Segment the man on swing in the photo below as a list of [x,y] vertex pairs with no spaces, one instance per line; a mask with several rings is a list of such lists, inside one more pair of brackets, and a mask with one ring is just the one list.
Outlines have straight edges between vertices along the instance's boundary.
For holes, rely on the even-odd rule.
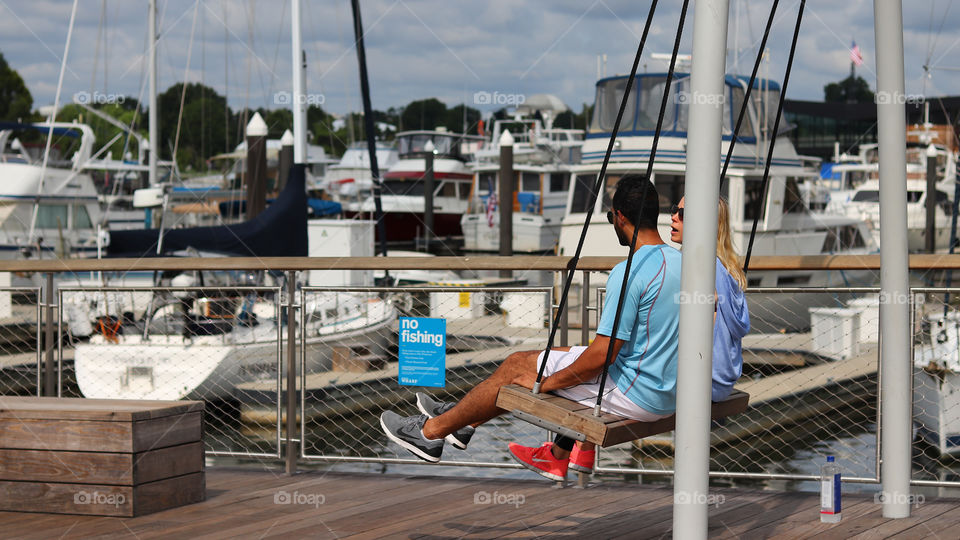
[[[681,253],[664,243],[657,229],[659,198],[654,185],[641,175],[626,175],[618,181],[608,217],[622,246],[629,246],[636,229],[637,236],[629,281],[616,338],[610,339],[627,261],[615,265],[607,281],[606,297],[596,336],[589,347],[564,347],[551,350],[540,389],[593,407],[596,403],[608,346],[613,348],[614,359],[609,367],[601,407],[603,411],[643,421],[654,421],[674,414],[678,356],[679,307],[676,301],[680,292]],[[439,462],[445,440],[464,450],[476,427],[506,412],[495,405],[501,387],[514,383],[532,390],[544,351],[525,351],[510,354],[491,376],[468,392],[458,404],[440,403],[419,392],[416,399],[422,415],[405,418],[389,410],[381,415],[381,426],[389,438],[425,461]],[[510,443],[513,458],[535,472],[553,480],[564,480],[569,465],[583,472],[592,472],[595,450],[589,442],[575,448],[573,439],[558,437],[555,442],[532,448]]]

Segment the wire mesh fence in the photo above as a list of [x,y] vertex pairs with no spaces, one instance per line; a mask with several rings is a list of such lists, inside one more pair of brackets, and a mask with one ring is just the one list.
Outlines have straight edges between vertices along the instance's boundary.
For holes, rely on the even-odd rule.
[[[960,485],[960,472],[954,462],[960,454],[960,288],[927,288],[914,290],[913,393],[914,444],[913,461],[913,481],[923,483]],[[949,462],[955,466],[945,466]]]
[[[384,462],[410,462],[410,454],[386,439],[379,424],[379,414],[389,409],[405,415],[419,414],[415,394],[422,391],[441,401],[454,403],[471,388],[491,374],[508,355],[517,351],[541,349],[545,344],[551,295],[551,288],[448,287],[444,288],[394,288],[354,290],[304,288],[302,305],[308,306],[302,383],[305,388],[302,405],[303,456],[309,459],[374,459]],[[446,329],[445,385],[435,388],[405,386],[399,383],[398,348],[398,319],[399,315],[445,319]],[[508,442],[518,438],[545,437],[544,431],[504,417],[481,427],[466,453],[449,447],[443,457],[444,464],[505,465],[510,461],[503,450]],[[312,336],[309,323],[316,315],[309,306],[326,306],[327,314],[348,312],[356,304],[366,306],[367,314],[357,326],[358,332],[364,332],[362,339],[338,343],[333,347],[329,369],[311,370],[311,356],[324,356],[329,344]],[[375,295],[388,298],[386,303]]]
[[175,400],[201,400],[206,401],[204,435],[207,453],[267,456],[279,456],[279,432],[277,427],[252,429],[243,425],[236,394],[245,384],[265,384],[276,389],[281,371],[281,327],[286,323],[280,316],[281,289],[272,287],[234,286],[209,286],[199,287],[91,288],[59,288],[60,363],[62,374],[73,372],[73,377],[61,377],[61,396],[112,399]]
[[[385,438],[378,417],[386,409],[417,415],[416,392],[423,391],[444,402],[456,401],[515,351],[544,349],[555,301],[551,287],[468,287],[328,288],[302,287],[295,298],[299,433],[294,437],[302,460],[417,462]],[[57,300],[57,376],[62,396],[144,399],[202,399],[208,403],[205,430],[208,454],[280,457],[287,350],[287,297],[280,287],[191,286],[131,288],[59,288]],[[736,387],[751,394],[750,410],[712,427],[711,473],[716,476],[797,481],[815,479],[824,454],[835,454],[849,481],[878,482],[880,304],[884,301],[876,288],[751,289],[747,296],[754,328],[744,340],[744,375]],[[914,371],[914,483],[955,486],[960,477],[950,460],[960,446],[960,296],[960,289],[913,289],[914,349],[909,361]],[[4,313],[5,292],[10,294],[10,315],[0,320],[1,394],[39,395],[44,326],[41,289],[0,289],[0,314]],[[400,385],[398,378],[398,321],[402,315],[446,320],[446,370],[442,388]],[[480,428],[466,453],[448,446],[443,464],[512,467],[506,442],[536,443],[546,438],[546,432],[506,415]],[[666,475],[673,471],[671,434],[600,451],[597,472],[604,475]],[[592,305],[569,305],[570,314],[589,313],[586,334],[592,338],[603,297],[591,291]],[[576,316],[569,336],[573,345],[581,340]]]
[[39,299],[41,292],[39,288],[0,288],[0,395],[39,395],[41,388],[41,370],[39,353],[42,349],[40,329],[41,320]]
[[[743,340],[743,376],[735,387],[750,394],[749,411],[714,423],[711,432],[711,473],[716,476],[765,479],[774,478],[805,480],[814,478],[826,454],[834,454],[844,470],[845,479],[875,483],[879,477],[876,442],[879,353],[878,347],[879,303],[875,289],[754,289],[747,296],[751,319],[751,331]],[[610,474],[670,474],[673,470],[673,432],[601,450],[598,455],[598,472]]]

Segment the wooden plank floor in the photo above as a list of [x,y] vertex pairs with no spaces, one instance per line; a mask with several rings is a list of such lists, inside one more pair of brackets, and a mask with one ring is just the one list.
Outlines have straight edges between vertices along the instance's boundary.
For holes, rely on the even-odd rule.
[[[205,502],[136,518],[117,518],[0,512],[0,529],[4,538],[302,538],[508,538],[551,536],[603,538],[667,538],[671,537],[673,489],[666,487],[606,484],[586,489],[558,489],[531,473],[529,480],[518,480],[310,472],[288,477],[277,472],[219,467],[207,470],[208,497]],[[887,520],[871,495],[846,495],[842,523],[820,524],[817,494],[727,489],[711,490],[710,537],[724,538],[957,538],[960,527],[960,499],[929,499],[915,509],[909,519]]]

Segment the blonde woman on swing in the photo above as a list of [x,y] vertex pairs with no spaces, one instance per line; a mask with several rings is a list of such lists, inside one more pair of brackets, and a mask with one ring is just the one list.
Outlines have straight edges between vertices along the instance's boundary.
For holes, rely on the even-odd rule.
[[[719,201],[716,279],[716,299],[712,372],[712,401],[717,402],[729,396],[742,373],[742,338],[750,331],[750,320],[744,292],[747,284],[747,280],[739,259],[733,248],[729,220],[729,207],[722,197]],[[595,460],[595,446],[591,443],[579,443],[571,450],[569,469],[589,474],[593,472]],[[671,209],[671,241],[682,245],[683,236],[684,198]]]

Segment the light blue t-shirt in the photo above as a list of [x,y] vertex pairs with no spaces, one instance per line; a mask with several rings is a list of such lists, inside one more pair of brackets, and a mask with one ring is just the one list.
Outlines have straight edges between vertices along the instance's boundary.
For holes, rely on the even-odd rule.
[[[609,368],[610,377],[630,400],[649,412],[662,415],[675,413],[679,328],[679,307],[677,299],[681,289],[681,255],[678,250],[663,244],[641,247],[634,253],[631,272],[616,338],[625,342]],[[614,267],[608,278],[603,310],[598,326],[597,334],[611,336],[617,305],[626,265],[625,260]]]

